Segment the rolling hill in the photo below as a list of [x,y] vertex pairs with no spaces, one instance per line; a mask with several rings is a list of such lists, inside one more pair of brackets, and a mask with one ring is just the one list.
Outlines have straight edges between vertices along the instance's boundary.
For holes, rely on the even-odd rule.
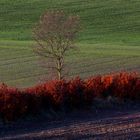
[[79,75],[82,77],[86,77],[95,74],[100,74],[122,70],[133,70],[140,71],[140,0],[27,0],[0,0],[0,81],[7,83],[10,85],[23,87],[30,86],[34,84],[42,77],[46,75],[46,69],[41,67],[36,60],[38,60],[37,56],[34,55],[32,51],[32,47],[34,43],[32,39],[32,30],[34,26],[39,20],[40,15],[46,10],[56,9],[57,10],[64,10],[67,14],[80,15],[82,27],[78,40],[77,44],[80,48],[78,52],[71,52],[67,59],[68,63],[72,69],[69,75],[72,76]]

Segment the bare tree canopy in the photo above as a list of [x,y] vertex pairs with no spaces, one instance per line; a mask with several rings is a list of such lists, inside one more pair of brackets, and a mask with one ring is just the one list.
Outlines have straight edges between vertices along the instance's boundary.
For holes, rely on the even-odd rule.
[[64,66],[65,63],[64,62],[66,54],[66,52],[67,52],[75,47],[74,42],[79,31],[80,27],[79,17],[77,16],[66,16],[66,14],[62,11],[47,11],[49,12],[45,12],[41,17],[39,22],[33,31],[34,38],[36,42],[35,51],[38,55],[43,57],[46,58],[46,63],[50,65],[47,66],[54,71],[56,75],[59,80],[63,78],[64,77],[63,72],[65,67]]

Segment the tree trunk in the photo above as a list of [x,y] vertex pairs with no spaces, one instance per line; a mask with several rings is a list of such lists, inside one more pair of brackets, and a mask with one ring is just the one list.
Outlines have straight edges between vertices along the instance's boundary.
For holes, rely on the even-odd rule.
[[58,80],[61,80],[62,78],[62,66],[60,57],[57,61],[57,74]]

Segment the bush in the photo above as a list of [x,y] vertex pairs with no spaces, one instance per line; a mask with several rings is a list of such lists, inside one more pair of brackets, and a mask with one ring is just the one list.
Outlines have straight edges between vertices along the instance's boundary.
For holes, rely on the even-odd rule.
[[4,84],[0,84],[0,114],[2,118],[6,121],[10,121],[18,119],[19,117],[23,117],[30,114],[36,114],[43,110],[47,110],[52,109],[56,111],[64,109],[65,111],[67,110],[78,109],[87,107],[91,107],[92,104],[94,100],[94,98],[102,98],[104,99],[110,97],[108,96],[115,97],[116,97],[121,100],[125,100],[127,99],[135,101],[139,101],[140,99],[140,81],[139,74],[122,72],[122,73],[115,74],[109,75],[92,77],[88,79],[84,80],[83,80],[78,77],[69,81],[61,80],[55,80],[51,81],[29,88],[22,90],[15,88],[11,88]]

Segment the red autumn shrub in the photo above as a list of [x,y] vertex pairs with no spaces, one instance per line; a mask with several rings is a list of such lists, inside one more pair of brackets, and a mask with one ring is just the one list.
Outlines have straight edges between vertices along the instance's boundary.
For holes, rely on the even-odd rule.
[[103,93],[102,95],[104,88],[104,86],[102,81],[102,77],[101,76],[97,76],[95,77],[91,77],[90,79],[86,80],[86,88],[89,92],[90,93],[94,94],[95,97],[103,97]]
[[133,92],[131,94],[131,91],[129,92],[131,99],[139,101],[140,99],[140,78],[137,78],[136,82],[135,80],[135,84],[133,84]]
[[68,84],[68,92],[66,96],[67,96],[66,99],[66,105],[72,109],[73,108],[82,108],[85,102],[86,98],[85,94],[84,96],[85,89],[85,85],[84,81],[83,81],[78,77],[76,77],[76,78],[69,81]]
[[[64,103],[65,107],[69,109],[78,108],[83,108],[83,107],[91,105],[91,102],[92,104],[94,98],[94,94],[89,91],[91,90],[88,90],[86,86],[87,86],[86,81],[83,80],[78,77],[75,77],[77,78],[71,80],[67,82],[67,89],[64,95]],[[65,87],[66,89],[66,86]]]
[[112,92],[113,88],[112,90],[113,77],[114,79],[113,75],[105,75],[107,76],[102,76],[102,89],[103,87],[102,91],[103,90],[101,94],[103,98],[104,97],[112,96]]
[[23,115],[21,114],[25,112],[21,112],[21,110],[23,107],[20,108],[19,103],[20,102],[18,94],[19,95],[20,95],[20,91],[18,89],[14,88],[9,88],[5,85],[3,83],[0,87],[0,106],[1,104],[0,109],[1,115],[5,117],[7,120],[11,120],[15,119],[20,116]]
[[38,108],[43,108],[41,109],[47,108],[45,109],[49,108],[49,102],[51,102],[51,99],[48,93],[47,92],[45,87],[43,83],[42,85],[40,85],[30,88],[25,89],[25,91],[23,91],[25,95],[24,97],[27,98],[28,102],[29,109],[28,109],[29,111],[27,112],[31,112],[33,110],[34,113],[37,112],[36,109],[41,110]]
[[16,88],[11,88],[4,84],[0,84],[0,115],[6,120],[14,120],[20,117],[25,116],[29,114],[34,114],[38,113],[42,110],[54,109],[55,111],[63,109],[68,110],[70,110],[76,108],[81,108],[89,106],[91,106],[95,97],[101,98],[105,98],[109,96],[116,97],[122,100],[126,99],[130,99],[135,101],[139,101],[140,99],[140,78],[139,74],[122,72],[122,73],[115,74],[109,75],[92,77],[86,80],[83,80],[78,77],[69,81],[62,80],[60,81],[56,80],[48,82],[29,88],[22,90],[20,90]]
[[66,81],[64,80],[59,80],[61,81],[55,80],[53,81],[51,81],[45,84],[46,90],[48,93],[52,101],[52,107],[56,109],[62,107],[62,105],[64,105],[66,95],[68,91],[68,85]]
[[135,93],[136,91],[136,85],[138,77],[139,76],[135,73],[127,73],[123,72],[115,75],[114,75],[113,79],[112,88],[113,89],[112,92],[113,96],[115,96],[121,99],[132,99],[132,95],[133,97],[133,99],[135,95],[139,93]]

